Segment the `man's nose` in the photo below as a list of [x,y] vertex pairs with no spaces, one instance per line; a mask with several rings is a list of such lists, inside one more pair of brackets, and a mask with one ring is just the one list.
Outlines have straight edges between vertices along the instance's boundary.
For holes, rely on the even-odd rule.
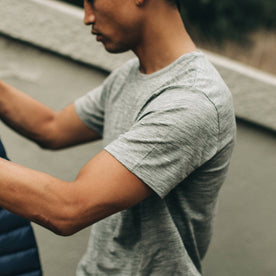
[[85,3],[84,6],[84,17],[83,21],[85,25],[90,25],[95,23],[95,17],[94,12],[91,6],[87,3]]
[[83,21],[85,25],[89,25],[94,24],[95,20],[95,18],[94,14],[89,14],[89,15],[85,13],[84,19]]

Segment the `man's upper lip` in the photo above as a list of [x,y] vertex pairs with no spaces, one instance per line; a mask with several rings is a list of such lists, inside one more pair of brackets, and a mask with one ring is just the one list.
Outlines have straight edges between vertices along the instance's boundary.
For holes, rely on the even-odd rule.
[[92,29],[92,34],[95,35],[101,35],[101,33],[97,31],[93,30]]

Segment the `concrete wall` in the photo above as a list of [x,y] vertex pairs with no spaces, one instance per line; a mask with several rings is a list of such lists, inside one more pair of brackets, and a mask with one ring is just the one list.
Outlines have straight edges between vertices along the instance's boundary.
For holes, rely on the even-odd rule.
[[[275,138],[275,77],[207,53],[209,57],[221,72],[231,88],[234,96],[237,116],[273,131],[268,131],[239,122],[237,142],[229,175],[221,193],[215,233],[204,264],[205,276],[227,275],[276,275],[275,253],[276,249],[276,223],[275,218],[276,206],[274,198],[276,193],[275,178],[276,145]],[[89,35],[89,29],[82,27],[81,18],[82,13],[79,9],[57,4],[53,1],[24,0],[26,1],[2,0],[0,4],[0,30],[5,36],[0,39],[0,77],[55,109],[60,109],[87,91],[100,84],[107,74],[106,72],[116,67],[131,56],[130,54],[116,56],[107,54]],[[9,155],[12,160],[25,166],[46,172],[66,180],[73,180],[80,168],[102,148],[101,142],[81,146],[57,152],[43,151],[35,145],[11,131],[1,123],[1,137],[8,150]],[[74,275],[76,265],[86,246],[89,228],[71,237],[61,238],[35,225],[45,276],[62,275]]]
[[[0,33],[32,44],[70,58],[96,67],[104,70],[109,71],[117,67],[132,56],[133,58],[133,53],[128,53],[117,55],[108,54],[104,49],[90,34],[90,27],[84,27],[82,21],[83,15],[83,11],[79,8],[53,0],[26,0],[22,1],[12,0],[1,0],[0,5]],[[276,97],[275,95],[276,79],[274,75],[266,74],[262,72],[209,52],[205,52],[209,58],[219,70],[229,86],[233,94],[234,98],[237,117],[271,129],[276,131]]]

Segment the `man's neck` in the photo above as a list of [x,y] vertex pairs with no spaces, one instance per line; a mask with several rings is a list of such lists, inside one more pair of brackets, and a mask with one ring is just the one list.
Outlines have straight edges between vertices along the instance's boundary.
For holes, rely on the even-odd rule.
[[170,11],[166,18],[162,18],[162,16],[158,19],[161,13],[152,18],[155,18],[147,22],[140,44],[133,50],[140,62],[140,71],[145,74],[150,74],[159,70],[167,66],[184,54],[196,51],[196,47],[195,45],[186,31],[181,19],[180,15],[177,10],[173,11]]

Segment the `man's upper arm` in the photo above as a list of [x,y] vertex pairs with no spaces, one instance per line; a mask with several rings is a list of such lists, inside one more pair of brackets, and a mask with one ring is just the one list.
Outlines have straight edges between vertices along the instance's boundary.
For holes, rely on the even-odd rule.
[[78,213],[75,217],[75,223],[80,229],[117,212],[133,206],[152,194],[152,190],[137,177],[132,173],[107,151],[104,150],[87,163],[77,176],[74,187],[75,191],[75,199],[78,206]]
[[55,119],[49,125],[49,132],[52,133],[52,137],[51,141],[47,147],[54,149],[58,149],[67,147],[87,142],[100,139],[102,137],[97,133],[91,129],[86,126],[81,120],[77,114],[73,103],[67,107],[61,111],[56,114]]

